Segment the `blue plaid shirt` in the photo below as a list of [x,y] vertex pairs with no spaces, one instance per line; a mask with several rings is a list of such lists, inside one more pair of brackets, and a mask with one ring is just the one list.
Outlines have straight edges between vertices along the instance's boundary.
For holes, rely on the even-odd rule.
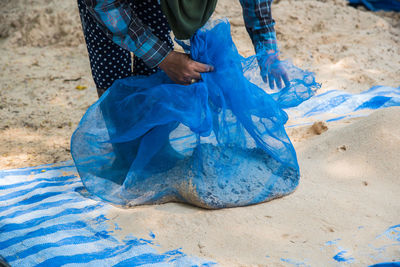
[[[152,33],[152,29],[143,23],[131,9],[127,0],[85,0],[89,10],[99,23],[110,39],[122,47],[132,52],[138,57],[142,59],[148,67],[152,68],[156,66],[167,56],[171,49],[166,42],[162,41]],[[243,9],[243,15],[246,27],[257,53],[262,51],[269,50],[277,51],[276,36],[274,28],[274,21],[271,15],[271,6],[272,0],[239,0]]]

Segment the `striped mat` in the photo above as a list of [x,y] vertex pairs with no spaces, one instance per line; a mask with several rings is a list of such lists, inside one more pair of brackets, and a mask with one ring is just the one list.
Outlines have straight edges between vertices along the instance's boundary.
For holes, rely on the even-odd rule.
[[397,88],[385,86],[375,86],[359,94],[352,94],[339,90],[333,90],[317,95],[302,103],[299,106],[285,110],[288,114],[290,119],[286,126],[287,127],[292,127],[311,124],[316,121],[321,120],[328,122],[370,115],[374,110],[396,106],[400,106],[400,87]]
[[121,241],[113,237],[113,231],[111,231],[105,215],[112,206],[101,201],[84,197],[80,192],[84,191],[83,186],[71,161],[55,165],[47,165],[29,168],[0,171],[0,255],[6,259],[11,266],[157,266],[209,266],[214,265],[212,262],[185,255],[180,249],[160,253],[155,250],[155,237],[151,232],[148,239],[140,239],[130,236]]

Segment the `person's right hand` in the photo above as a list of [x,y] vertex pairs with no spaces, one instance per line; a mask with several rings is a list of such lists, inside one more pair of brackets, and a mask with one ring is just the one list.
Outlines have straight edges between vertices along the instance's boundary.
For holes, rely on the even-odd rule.
[[200,73],[213,71],[213,66],[208,65],[197,62],[190,59],[189,55],[179,52],[171,51],[159,65],[159,66],[169,77],[173,81],[179,84],[186,85],[191,84],[195,80],[200,80],[201,78]]
[[269,82],[270,89],[275,89],[274,82],[278,89],[282,89],[283,87],[282,80],[286,87],[290,86],[290,82],[287,71],[285,68],[284,64],[280,61],[279,57],[279,53],[272,50],[262,53],[258,54],[258,60],[261,72],[262,79],[265,83]]

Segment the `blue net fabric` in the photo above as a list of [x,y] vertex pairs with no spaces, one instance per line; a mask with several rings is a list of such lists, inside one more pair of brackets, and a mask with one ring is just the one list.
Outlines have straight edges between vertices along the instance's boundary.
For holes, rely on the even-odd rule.
[[191,40],[190,52],[193,59],[214,66],[215,71],[202,74],[202,81],[186,86],[175,84],[161,71],[149,77],[131,77],[115,81],[111,88],[94,104],[89,108],[72,137],[71,152],[81,178],[88,191],[105,200],[119,205],[130,206],[161,203],[172,201],[184,202],[211,209],[249,205],[266,201],[288,194],[294,190],[298,184],[300,175],[295,151],[284,129],[284,125],[288,118],[283,108],[295,106],[312,96],[319,85],[312,74],[295,67],[289,62],[284,62],[289,73],[290,85],[277,92],[268,92],[260,76],[256,56],[244,58],[239,55],[230,35],[230,24],[226,21],[219,21],[207,25],[197,32]]

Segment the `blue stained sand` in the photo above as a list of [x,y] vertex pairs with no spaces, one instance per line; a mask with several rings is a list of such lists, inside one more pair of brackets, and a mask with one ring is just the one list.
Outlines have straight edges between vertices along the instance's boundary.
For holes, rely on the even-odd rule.
[[340,239],[341,238],[329,241],[326,242],[325,245],[335,245],[339,242],[338,241],[342,240]]
[[110,220],[104,216],[106,215],[101,215],[94,219],[94,221],[98,224],[103,223],[105,221]]
[[349,263],[354,261],[354,258],[350,256],[346,256],[347,252],[348,251],[344,250],[342,251],[341,251],[334,256],[333,259],[339,262],[349,262]]
[[151,231],[150,230],[149,236],[154,239],[156,237],[154,233]]
[[122,227],[121,229],[117,223],[114,223],[115,227],[115,230],[122,230]]
[[385,230],[385,232],[377,236],[377,240],[379,238],[385,237],[393,241],[394,241],[400,245],[400,224],[392,226]]
[[269,94],[264,90],[256,55],[245,59],[239,55],[230,35],[230,25],[225,20],[207,25],[196,33],[191,40],[190,54],[194,60],[212,65],[215,71],[202,74],[202,80],[193,84],[185,86],[174,84],[163,71],[147,77],[140,76],[117,80],[97,102],[88,109],[71,139],[71,152],[81,179],[89,192],[109,202],[127,206],[162,203],[173,201],[186,202],[203,208],[214,209],[250,205],[266,201],[289,194],[298,186],[300,175],[296,153],[285,131],[284,125],[289,117],[283,109],[296,106],[312,96],[320,85],[316,83],[313,74],[295,67],[289,62],[281,62],[289,72],[290,85],[278,92]]
[[291,259],[281,258],[281,261],[287,263],[298,267],[305,266],[311,266],[303,262],[299,262]]
[[388,228],[385,232],[384,235],[385,235],[389,238],[394,241],[400,242],[400,224],[399,224]]
[[333,256],[333,259],[338,262],[342,262],[349,263],[354,262],[355,259],[352,257],[348,255],[347,256],[348,252],[349,251],[345,250],[338,245],[338,241],[342,240],[339,238],[337,239],[325,242],[325,245],[329,246],[333,246],[336,247],[337,250],[340,250],[337,254]]

